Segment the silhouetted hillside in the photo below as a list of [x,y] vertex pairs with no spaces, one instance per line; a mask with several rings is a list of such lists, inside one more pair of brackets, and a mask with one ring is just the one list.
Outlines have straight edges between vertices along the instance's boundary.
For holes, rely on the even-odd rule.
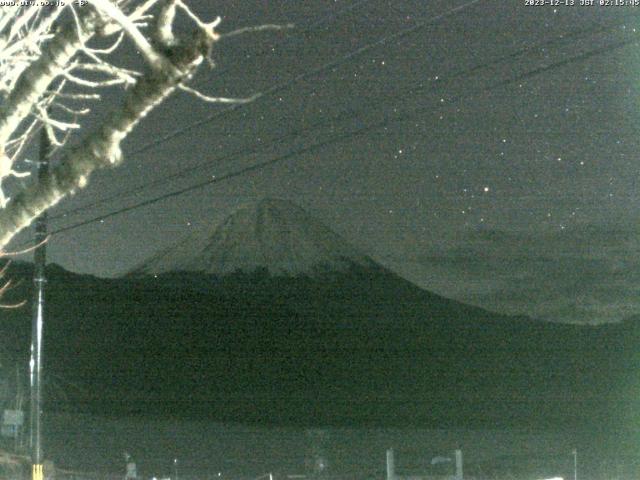
[[[520,317],[506,317],[451,301],[421,289],[383,269],[353,265],[350,270],[313,277],[270,276],[266,271],[219,276],[193,273],[175,273],[119,279],[102,279],[70,273],[56,266],[49,266],[45,349],[47,373],[76,385],[65,389],[67,398],[48,399],[48,408],[118,414],[127,413],[198,417],[263,423],[503,426],[615,425],[631,415],[628,386],[633,379],[629,372],[638,371],[634,354],[638,344],[637,322],[597,327],[543,323]],[[28,350],[29,309],[3,311],[2,333],[15,354]],[[30,266],[16,263],[10,271],[13,278],[29,275]],[[27,279],[11,295],[24,298],[31,283]]]

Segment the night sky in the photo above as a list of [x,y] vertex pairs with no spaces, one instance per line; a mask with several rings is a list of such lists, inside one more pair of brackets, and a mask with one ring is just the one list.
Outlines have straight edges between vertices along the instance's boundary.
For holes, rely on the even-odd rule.
[[[94,174],[87,189],[52,210],[51,229],[65,228],[271,159],[283,159],[264,167],[52,236],[48,259],[74,271],[105,276],[120,275],[145,258],[194,230],[219,221],[238,205],[264,197],[280,197],[297,203],[373,258],[426,289],[493,310],[559,321],[599,323],[617,321],[640,313],[640,243],[638,178],[640,55],[638,51],[640,7],[614,6],[527,6],[525,0],[269,1],[197,1],[189,2],[204,18],[223,16],[222,31],[269,23],[296,24],[294,29],[234,36],[216,45],[214,70],[203,69],[193,83],[206,93],[241,97],[274,90],[253,103],[237,108],[206,104],[181,91],[152,113],[125,142],[125,163],[118,169]],[[93,114],[98,119],[120,96],[108,90]],[[137,60],[134,52],[123,53],[124,65]],[[87,205],[93,206],[64,216],[64,212]],[[31,235],[23,234],[13,244],[20,245]],[[165,176],[187,171],[167,181]]]

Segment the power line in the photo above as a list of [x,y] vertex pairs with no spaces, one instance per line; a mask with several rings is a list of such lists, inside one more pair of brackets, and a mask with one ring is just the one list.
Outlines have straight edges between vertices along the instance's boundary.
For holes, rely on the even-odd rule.
[[[358,8],[362,5],[367,3],[371,0],[359,0],[343,8],[336,11],[332,11],[310,23],[301,31],[304,32],[309,32],[318,27],[324,24],[329,24],[337,20],[342,16],[349,12]],[[259,51],[256,56],[260,56],[268,53],[270,49],[292,41],[292,38],[299,38],[297,37],[288,37],[276,42],[270,47],[264,48]],[[230,67],[217,71],[217,78],[229,71]],[[196,84],[200,84],[205,80],[196,82]]]
[[105,203],[111,200],[139,192],[141,190],[151,188],[188,175],[196,171],[218,162],[237,157],[243,155],[257,152],[259,148],[275,144],[288,138],[297,136],[303,133],[343,119],[350,118],[353,112],[352,110],[345,110],[334,116],[308,126],[292,130],[283,135],[277,137],[266,143],[260,142],[255,142],[248,147],[244,147],[215,158],[202,162],[187,169],[181,170],[173,174],[159,178],[153,181],[120,191],[96,201],[85,204],[50,217],[53,220],[75,215],[82,212]]
[[[313,130],[326,125],[330,125],[343,120],[353,118],[364,111],[356,112],[352,109],[346,109],[333,116],[304,127],[295,129],[285,134],[272,139],[268,142],[255,142],[249,146],[240,148],[228,153],[195,165],[191,167],[153,181],[122,190],[96,201],[84,204],[51,217],[51,219],[67,218],[117,198],[138,192],[142,190],[165,184],[177,178],[183,177],[218,162],[243,155],[257,152],[261,148],[281,142],[300,135],[304,132]],[[599,26],[594,29],[578,29],[567,34],[563,34],[552,39],[522,48],[501,57],[470,67],[456,70],[448,74],[443,75],[437,83],[431,81],[428,85],[410,86],[390,96],[386,96],[385,100],[401,98],[408,92],[414,93],[422,91],[429,87],[444,85],[444,82],[457,78],[469,77],[474,73],[494,66],[503,64],[513,59],[552,44],[601,33],[619,28],[623,23],[609,26]]]
[[[344,8],[335,12],[331,12],[311,23],[304,30],[309,31],[325,23],[330,23],[336,20],[343,15],[369,2],[371,0],[361,0],[351,4]],[[51,216],[50,219],[52,220],[67,216],[92,207],[103,201],[96,202],[92,202],[91,205],[81,206],[57,215]],[[152,147],[150,145],[144,145],[136,150],[134,150],[129,154],[134,155]],[[169,138],[153,142],[154,146],[166,142]],[[275,46],[288,42],[290,39],[288,38],[275,43]],[[217,72],[218,76],[223,75],[230,69],[229,68]],[[187,125],[183,130],[183,134],[195,125]],[[270,49],[265,47],[260,54],[265,54]],[[173,178],[183,175],[179,174],[168,178]],[[224,111],[217,114],[215,115],[223,114]],[[115,198],[115,196],[108,198],[110,199]],[[120,194],[115,195],[120,197]],[[163,180],[167,179],[166,176]]]
[[[392,34],[384,36],[373,42],[364,45],[350,52],[335,60],[326,63],[314,69],[297,75],[291,79],[282,83],[274,85],[256,96],[256,101],[260,99],[283,90],[298,82],[341,65],[379,46],[392,41],[397,40],[431,24],[435,23],[445,18],[458,13],[478,3],[483,0],[472,0],[450,9],[443,13]],[[131,155],[139,154],[178,136],[188,132],[193,129],[253,103],[235,104],[205,118],[192,123],[147,143],[132,151]]]
[[[255,164],[225,175],[197,183],[184,188],[155,197],[136,204],[121,208],[114,211],[63,227],[51,231],[51,236],[71,230],[149,205],[227,180],[282,162],[297,155],[302,155],[342,141],[360,136],[368,132],[382,128],[390,124],[407,120],[426,109],[421,105],[409,112],[393,117],[388,117],[382,120],[359,128],[353,131],[337,135],[329,139],[282,155],[267,161]],[[589,59],[632,44],[637,44],[638,40],[626,40],[580,54],[570,58],[547,65],[485,87],[478,91],[456,97],[451,102],[457,101],[471,95],[489,91],[536,76],[542,73],[577,62]]]
[[[482,64],[480,64],[465,71],[456,72],[448,77],[444,76],[443,80],[457,78],[463,74],[469,74],[479,70],[503,64],[510,60],[553,44],[560,43],[565,43],[571,40],[578,39],[582,37],[609,32],[625,26],[627,22],[623,22],[607,26],[603,25],[597,25],[596,28],[578,29],[571,32],[559,35],[551,39],[535,44],[524,47],[504,56]],[[640,17],[640,15],[635,15],[634,18]]]
[[[384,36],[344,55],[340,58],[324,64],[317,68],[300,74],[285,82],[274,86],[259,94],[259,98],[278,92],[302,80],[340,65],[378,46],[393,40],[397,40],[417,30],[455,14],[481,1],[482,0],[472,0],[466,3],[450,9],[425,21],[419,22],[407,28],[392,34]],[[248,104],[235,104],[214,114],[208,116],[204,119],[194,122],[170,133],[156,139],[130,152],[129,155],[135,155],[151,149],[174,138],[190,131],[194,128],[210,122],[242,107]],[[50,218],[55,219],[67,216],[71,212],[64,212]],[[84,210],[84,207],[78,207],[72,210],[74,214],[80,209]]]

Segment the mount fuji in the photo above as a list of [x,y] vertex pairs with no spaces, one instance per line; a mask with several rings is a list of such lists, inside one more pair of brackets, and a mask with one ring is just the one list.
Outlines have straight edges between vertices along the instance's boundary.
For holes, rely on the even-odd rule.
[[[48,267],[45,345],[48,373],[78,385],[62,400],[48,399],[48,407],[104,413],[208,417],[220,421],[328,425],[364,424],[444,426],[470,426],[621,425],[640,405],[631,404],[624,372],[639,371],[640,322],[594,327],[550,323],[497,314],[451,300],[420,288],[374,262],[295,205],[281,200],[264,200],[238,209],[216,227],[193,235],[159,253],[119,279],[106,279],[72,273],[54,264]],[[0,334],[15,352],[28,352],[30,316],[27,308],[1,311]],[[25,278],[8,302],[29,298],[31,265],[15,263],[10,273],[13,279]]]
[[158,253],[133,270],[134,275],[159,274],[179,271],[221,275],[237,272],[249,273],[262,269],[273,275],[315,275],[325,272],[346,270],[354,266],[371,267],[375,265],[371,259],[357,251],[338,235],[312,217],[299,207],[288,201],[275,199],[264,199],[241,207],[212,229],[191,234],[180,242]]

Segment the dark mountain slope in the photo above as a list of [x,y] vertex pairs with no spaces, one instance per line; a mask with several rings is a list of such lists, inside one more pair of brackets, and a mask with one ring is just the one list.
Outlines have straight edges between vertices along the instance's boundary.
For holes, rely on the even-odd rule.
[[[506,317],[455,302],[421,289],[376,264],[294,204],[280,200],[264,200],[239,208],[219,225],[207,231],[197,232],[146,261],[125,278],[111,280],[73,274],[53,265],[48,269],[45,361],[50,378],[66,382],[66,396],[49,398],[48,408],[121,413],[208,417],[212,419],[276,423],[495,426],[616,426],[634,417],[633,387],[638,370],[638,321],[613,326],[587,327],[538,322],[524,317]],[[31,322],[27,309],[2,311],[0,331],[13,355],[26,356]],[[10,275],[25,279],[13,298],[30,298],[30,265],[16,264]]]
[[[221,276],[187,273],[108,280],[72,274],[54,266],[49,269],[47,325],[45,331],[47,365],[54,376],[70,380],[82,389],[69,389],[67,401],[49,401],[51,408],[108,412],[212,417],[216,419],[278,423],[396,424],[514,426],[613,425],[630,411],[623,393],[638,338],[634,324],[594,328],[536,322],[528,319],[500,316],[433,295],[380,268],[354,266],[348,271],[315,277],[271,276],[265,272]],[[6,338],[24,351],[29,333],[27,311],[4,311]],[[28,266],[14,265],[13,276],[27,275]]]

